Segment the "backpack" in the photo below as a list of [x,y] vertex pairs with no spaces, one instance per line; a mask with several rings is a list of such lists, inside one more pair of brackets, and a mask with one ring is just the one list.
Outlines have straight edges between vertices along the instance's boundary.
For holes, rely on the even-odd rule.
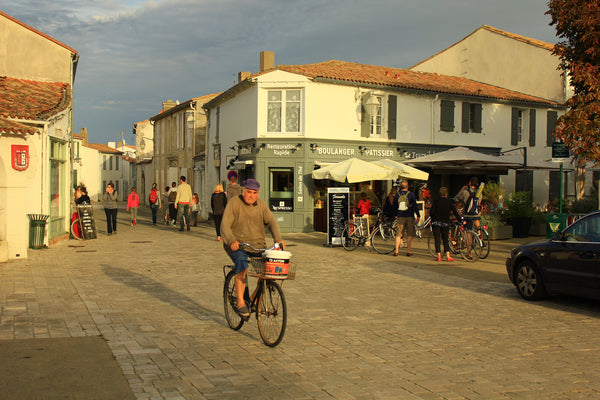
[[151,204],[155,204],[156,203],[158,199],[157,192],[153,190],[152,190],[149,196],[149,200]]
[[464,206],[465,214],[470,215],[476,215],[478,206],[479,200],[476,196],[476,193],[471,192],[471,190],[469,190],[469,196]]
[[177,195],[177,191],[171,191],[168,196],[168,201],[174,203],[176,201]]
[[401,211],[406,211],[409,209],[408,192],[409,194],[408,190],[406,193],[402,194],[399,191],[398,202],[398,210]]

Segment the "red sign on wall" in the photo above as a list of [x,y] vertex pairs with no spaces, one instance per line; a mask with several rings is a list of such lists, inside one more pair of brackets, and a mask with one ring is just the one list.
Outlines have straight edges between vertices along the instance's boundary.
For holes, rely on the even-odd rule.
[[12,164],[12,168],[19,171],[23,171],[27,169],[29,165],[29,145],[12,145],[11,147],[12,151],[11,156]]

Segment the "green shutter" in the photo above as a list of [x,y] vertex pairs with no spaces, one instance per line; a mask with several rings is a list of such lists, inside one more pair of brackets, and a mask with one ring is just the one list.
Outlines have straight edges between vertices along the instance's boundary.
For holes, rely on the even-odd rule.
[[536,144],[536,110],[531,108],[530,113],[529,136],[529,146],[534,147]]
[[368,97],[362,96],[361,101],[361,137],[366,137],[367,139],[370,135],[370,116],[367,114],[366,109],[364,103]]
[[552,146],[554,139],[553,132],[558,116],[556,111],[548,111],[547,114],[547,146]]
[[482,104],[474,104],[474,132],[479,133],[483,132],[482,131]]
[[397,95],[389,95],[388,98],[388,139],[396,139],[397,133],[396,135],[397,104]]
[[463,102],[462,105],[462,124],[461,131],[464,133],[468,133],[470,129],[470,103]]
[[447,100],[442,100],[441,103],[440,128],[441,131],[451,132],[454,131],[454,102]]
[[515,146],[516,145],[518,144],[518,131],[517,133],[518,125],[518,113],[519,109],[513,107],[511,111],[511,141],[511,145]]

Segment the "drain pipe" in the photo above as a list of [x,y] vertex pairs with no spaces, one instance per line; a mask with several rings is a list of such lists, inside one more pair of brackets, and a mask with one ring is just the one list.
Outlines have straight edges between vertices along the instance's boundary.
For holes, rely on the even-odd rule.
[[435,94],[437,95],[432,99],[430,107],[430,144],[434,144],[434,125],[435,127],[434,118],[434,106],[435,102],[439,99],[439,94]]

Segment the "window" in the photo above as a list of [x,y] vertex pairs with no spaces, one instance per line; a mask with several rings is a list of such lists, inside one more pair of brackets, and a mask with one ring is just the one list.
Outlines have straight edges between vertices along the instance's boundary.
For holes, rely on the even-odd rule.
[[106,170],[107,168],[107,156],[105,155],[103,155],[103,170]]
[[116,170],[119,170],[119,160],[120,156],[115,156],[115,162]]
[[382,104],[383,100],[382,96],[374,96],[377,100],[379,104],[376,110],[375,115],[370,116],[370,135],[382,135]]
[[523,123],[523,110],[516,108],[512,108],[511,125],[511,145],[518,145],[522,141]]
[[532,194],[533,184],[533,171],[529,170],[517,170],[516,173],[515,191],[528,191]]
[[301,92],[298,88],[293,90],[274,90],[268,91],[267,112],[267,132],[293,133],[300,133],[300,110]]
[[476,103],[463,103],[462,112],[462,132],[467,133],[469,132],[480,133],[482,132],[482,104]]
[[113,158],[109,156],[109,170],[113,170]]
[[272,211],[276,211],[293,212],[294,208],[294,168],[270,168],[269,171],[270,178],[269,197],[269,203]]
[[446,100],[442,100],[441,103],[440,126],[440,131],[450,132],[454,132],[454,108],[455,106],[453,101]]

